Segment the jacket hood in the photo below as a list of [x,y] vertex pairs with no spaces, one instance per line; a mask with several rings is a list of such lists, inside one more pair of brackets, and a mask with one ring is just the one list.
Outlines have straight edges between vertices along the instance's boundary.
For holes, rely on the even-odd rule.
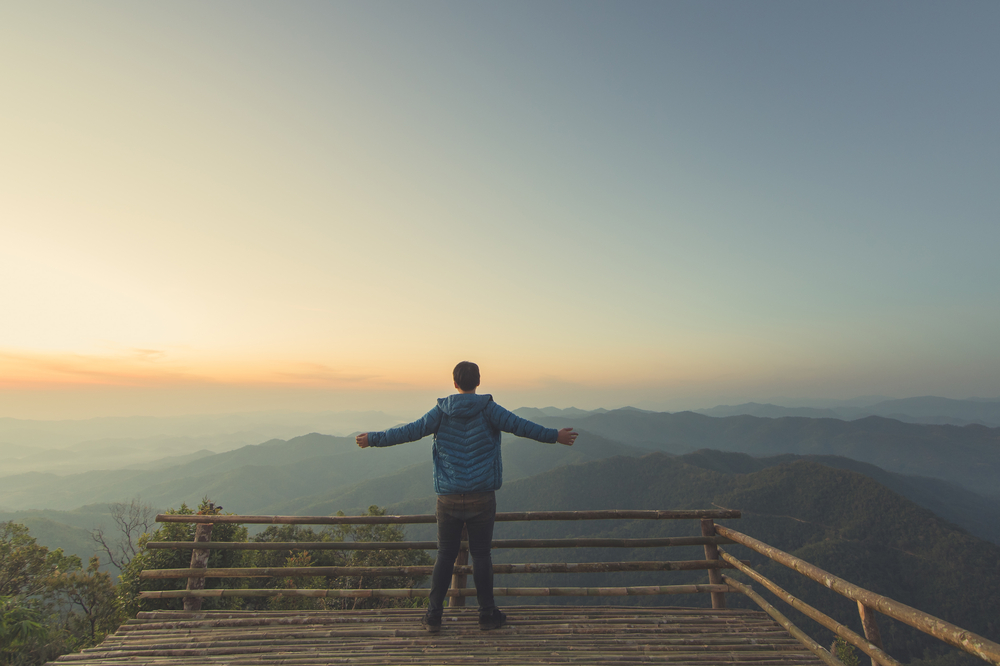
[[448,416],[454,418],[469,418],[478,414],[484,410],[492,400],[492,395],[488,394],[476,394],[469,393],[465,394],[455,394],[442,398],[438,399],[438,407]]

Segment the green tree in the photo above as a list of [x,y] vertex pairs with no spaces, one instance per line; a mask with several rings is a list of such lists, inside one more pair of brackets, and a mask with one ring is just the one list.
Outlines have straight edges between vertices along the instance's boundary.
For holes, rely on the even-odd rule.
[[38,545],[25,525],[12,522],[2,522],[0,526],[0,597],[17,597],[26,598],[42,596],[48,592],[48,578],[59,572],[79,569],[82,565],[79,557],[65,555],[61,549],[50,552],[46,547]]
[[17,597],[0,596],[0,665],[40,663],[33,657],[48,636],[48,630],[44,623],[45,615],[41,609]]
[[[354,567],[405,566],[430,565],[433,561],[424,551],[402,550],[376,550],[291,549],[287,550],[264,550],[255,552],[255,567],[349,566]],[[318,531],[311,527],[283,525],[269,527],[254,538],[258,542],[400,542],[405,540],[405,530],[399,525],[337,525],[324,528]],[[406,588],[419,586],[427,576],[361,577],[289,576],[253,580],[250,587],[278,589],[367,589]],[[295,597],[287,596],[249,599],[246,606],[257,609],[333,609],[419,606],[427,602],[422,599],[360,599]],[[387,511],[372,504],[368,511],[368,516],[383,516]]]
[[83,572],[80,557],[65,555],[61,549],[51,551],[37,544],[26,526],[16,523],[0,523],[0,652],[5,664],[39,664],[71,651],[94,645],[118,626],[120,619],[114,604],[114,587],[109,575],[98,571],[99,561],[93,557],[87,570]]
[[[334,607],[333,600],[326,598],[315,598],[291,596],[267,597],[267,608],[274,610],[315,609],[327,610]],[[271,586],[277,588],[300,589],[329,589],[330,578],[322,576],[291,576],[287,577],[275,577]],[[285,561],[284,566],[291,568],[309,567],[314,565],[310,552],[303,550],[295,550]]]
[[116,591],[109,573],[99,571],[100,563],[99,558],[95,556],[90,559],[88,568],[84,571],[80,570],[60,572],[49,579],[49,588],[69,603],[69,610],[65,615],[64,624],[70,635],[77,638],[77,647],[88,647],[101,642],[108,633],[115,631],[123,619],[116,603]]
[[[430,565],[434,562],[425,551],[415,550],[346,550],[345,566],[358,567],[388,567]],[[348,542],[401,542],[405,540],[405,531],[402,526],[389,524],[373,524],[369,525],[334,525],[326,529],[333,541]],[[339,579],[336,586],[341,588],[376,589],[408,588],[417,587],[425,580],[427,576],[393,576],[385,577],[363,576],[352,576]],[[426,599],[357,598],[353,599],[339,599],[339,608],[363,608],[411,607],[425,605]],[[368,511],[368,516],[383,516],[387,511],[373,504]],[[337,516],[344,516],[343,512],[338,512]]]
[[[288,550],[264,550],[252,552],[253,566],[263,568],[321,566],[343,566],[346,560],[343,551],[324,549],[292,549]],[[269,527],[254,537],[254,542],[292,542],[296,543],[333,541],[331,535],[325,531],[317,532],[314,528],[296,525],[276,525]],[[258,610],[325,609],[332,608],[331,599],[284,596],[280,597],[262,597],[248,598],[246,604],[248,608]],[[308,577],[289,576],[252,579],[248,586],[257,589],[327,589],[335,586],[335,578],[322,576]]]
[[[139,536],[137,552],[128,562],[122,572],[117,589],[117,604],[120,613],[127,617],[133,617],[140,611],[163,609],[181,609],[183,604],[182,599],[140,599],[140,592],[147,590],[185,589],[188,579],[163,579],[143,580],[139,577],[143,570],[185,568],[190,566],[191,550],[147,549],[147,543],[161,541],[193,542],[196,527],[195,523],[163,523],[151,534]],[[212,550],[208,562],[208,568],[228,568],[249,566],[252,559],[249,551],[231,550]],[[216,542],[247,542],[248,531],[244,525],[230,523],[216,523],[213,528],[211,539]],[[196,512],[183,503],[179,509],[170,509],[165,513],[177,515],[206,515],[219,514],[222,507],[216,507],[204,497]],[[241,608],[244,602],[238,598],[205,599],[203,608]],[[205,588],[234,587],[233,579],[218,579],[208,578]]]

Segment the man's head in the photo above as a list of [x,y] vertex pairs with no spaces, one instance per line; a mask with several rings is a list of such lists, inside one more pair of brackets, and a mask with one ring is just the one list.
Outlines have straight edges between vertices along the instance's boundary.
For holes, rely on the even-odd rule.
[[480,373],[478,365],[474,363],[466,361],[462,361],[456,365],[453,371],[453,377],[456,388],[462,391],[473,391],[480,385]]

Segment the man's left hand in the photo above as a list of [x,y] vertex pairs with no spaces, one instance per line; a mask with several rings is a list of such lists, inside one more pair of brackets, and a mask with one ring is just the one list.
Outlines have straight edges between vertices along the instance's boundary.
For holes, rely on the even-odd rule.
[[563,428],[558,431],[557,438],[557,442],[568,446],[572,446],[578,436],[578,434],[571,428]]
[[362,433],[356,436],[356,441],[359,447],[363,449],[364,448],[369,448],[368,433]]

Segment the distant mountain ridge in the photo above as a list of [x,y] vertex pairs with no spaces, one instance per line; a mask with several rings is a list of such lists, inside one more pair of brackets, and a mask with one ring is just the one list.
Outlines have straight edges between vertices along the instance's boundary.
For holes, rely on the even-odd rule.
[[733,406],[725,405],[693,411],[709,416],[720,417],[744,415],[772,418],[795,416],[814,418],[834,418],[848,420],[855,420],[869,416],[879,416],[912,423],[961,426],[975,424],[991,427],[1000,427],[1000,400],[973,399],[959,400],[929,396],[901,399],[887,400],[863,407],[851,406],[832,406],[827,408],[807,407],[787,407],[767,403],[763,404],[751,402]]
[[[718,418],[690,412],[667,413],[615,410],[576,419],[573,424],[590,432],[654,451],[682,454],[705,448],[747,453],[758,457],[790,453],[805,455],[835,455],[872,464],[892,472],[943,479],[983,495],[995,497],[1000,476],[1000,429],[976,425],[963,426],[910,424],[887,418],[872,416],[853,421],[796,417],[768,418],[741,416]],[[538,422],[551,428],[565,425],[563,420],[546,417]]]
[[587,416],[591,414],[608,412],[608,410],[601,408],[593,410],[583,410],[573,407],[563,409],[552,407],[538,408],[523,407],[513,410],[514,413],[529,420],[546,417],[557,417],[570,418],[582,416]]
[[[223,452],[273,439],[287,440],[312,432],[345,436],[363,429],[385,429],[405,420],[382,412],[265,412],[234,414],[211,414],[168,417],[117,417],[54,421],[0,418],[0,478],[34,471],[64,475],[94,470],[170,468],[188,455],[192,459],[205,456],[205,452]],[[754,403],[697,410],[700,414],[718,417],[744,415],[771,418],[792,416],[852,420],[875,415],[911,423],[966,425],[975,423],[1000,428],[1000,399],[979,399],[957,400],[927,396],[898,400],[873,397],[848,401],[833,401],[827,405],[794,406]],[[523,407],[514,412],[528,419],[561,418],[571,422],[610,411],[606,409],[550,408]],[[658,413],[629,407],[623,409],[642,413]]]

